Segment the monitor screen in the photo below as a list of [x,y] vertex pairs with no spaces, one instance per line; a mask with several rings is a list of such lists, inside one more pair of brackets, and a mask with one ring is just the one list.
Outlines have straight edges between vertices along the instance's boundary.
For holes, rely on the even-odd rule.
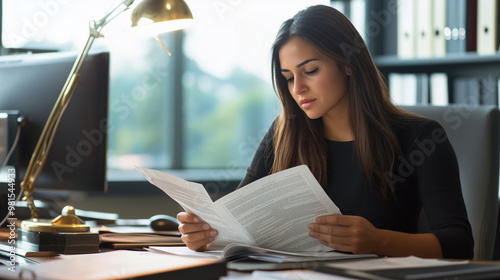
[[[105,191],[107,186],[106,177],[108,114],[109,52],[90,53],[83,64],[80,74],[80,81],[71,101],[62,117],[44,167],[35,184],[35,192],[40,190],[89,191]],[[22,181],[33,152],[41,133],[76,59],[76,53],[50,53],[43,54],[0,56],[0,110],[16,110],[26,121],[21,130],[17,156],[17,171],[18,182]]]

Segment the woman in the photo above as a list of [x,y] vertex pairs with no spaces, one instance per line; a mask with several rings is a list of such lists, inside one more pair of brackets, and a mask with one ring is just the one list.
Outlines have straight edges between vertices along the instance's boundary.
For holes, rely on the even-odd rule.
[[[443,129],[437,122],[406,113],[391,103],[386,84],[375,66],[364,42],[349,20],[334,8],[320,5],[307,8],[282,24],[272,48],[273,83],[283,105],[283,112],[275,121],[264,138],[240,187],[272,173],[305,163],[343,214],[318,217],[309,224],[309,235],[325,245],[340,251],[356,253],[372,253],[384,256],[414,256],[434,258],[473,258],[473,239],[462,195],[456,157]],[[217,231],[194,215],[182,212],[178,216],[183,241],[193,250],[205,250],[217,235]],[[416,233],[421,208],[426,213],[430,231],[425,233]]]

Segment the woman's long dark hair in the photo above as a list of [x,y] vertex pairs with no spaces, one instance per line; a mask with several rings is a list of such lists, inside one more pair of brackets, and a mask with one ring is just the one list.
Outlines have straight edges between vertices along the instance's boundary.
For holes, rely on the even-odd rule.
[[301,164],[306,164],[323,187],[327,185],[326,165],[327,143],[321,118],[313,120],[307,117],[290,94],[286,80],[281,73],[279,54],[280,48],[294,36],[309,43],[338,63],[340,69],[350,68],[351,74],[347,79],[347,95],[349,99],[349,117],[355,140],[355,148],[370,185],[374,187],[384,198],[390,194],[390,186],[384,174],[391,171],[400,149],[391,125],[396,120],[409,116],[390,102],[387,85],[375,65],[364,41],[349,20],[340,12],[329,6],[319,5],[309,7],[283,23],[272,47],[272,61],[273,85],[282,103],[283,111],[277,120],[274,138],[274,161],[271,173]]

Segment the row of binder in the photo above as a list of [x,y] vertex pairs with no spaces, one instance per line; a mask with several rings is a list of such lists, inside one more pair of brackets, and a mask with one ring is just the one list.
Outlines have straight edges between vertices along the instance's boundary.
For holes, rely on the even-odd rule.
[[476,52],[481,55],[495,54],[499,48],[499,24],[498,20],[499,10],[499,0],[398,0],[397,21],[397,52],[399,57],[404,58],[444,56],[449,53]]
[[421,74],[409,74],[391,73],[389,76],[389,88],[392,101],[397,105],[405,105],[428,104],[439,106],[451,104],[486,105],[499,105],[500,95],[500,79],[492,74],[487,77],[459,77],[455,78],[450,82],[447,74],[443,73]]

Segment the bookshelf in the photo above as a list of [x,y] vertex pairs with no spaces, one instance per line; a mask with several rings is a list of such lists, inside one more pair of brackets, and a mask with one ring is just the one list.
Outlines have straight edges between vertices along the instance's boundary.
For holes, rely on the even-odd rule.
[[401,73],[425,73],[446,72],[448,75],[457,77],[462,76],[487,76],[494,73],[498,75],[500,72],[500,55],[479,55],[475,53],[465,53],[463,54],[450,54],[444,57],[421,58],[409,59],[402,59],[395,55],[382,55],[374,56],[374,60],[378,68],[386,77],[388,73],[394,72]]
[[[365,0],[366,6],[365,16],[366,28],[365,40],[376,64],[380,71],[391,83],[390,73],[403,74],[430,75],[434,73],[445,73],[447,78],[447,87],[448,103],[465,103],[463,96],[473,92],[459,92],[464,90],[462,80],[472,84],[468,89],[476,92],[478,104],[494,104],[498,106],[498,87],[500,75],[500,54],[498,50],[490,54],[478,54],[479,45],[477,41],[481,40],[477,33],[469,30],[477,31],[477,24],[481,24],[478,18],[479,1],[497,2],[495,11],[498,11],[498,0],[443,0],[447,4],[445,13],[450,14],[450,10],[457,10],[450,5],[461,5],[466,8],[466,16],[467,20],[466,29],[468,35],[463,43],[462,50],[452,52],[448,47],[445,54],[439,56],[431,54],[427,57],[418,57],[402,58],[398,51],[398,39],[402,39],[398,33],[398,9],[401,4],[400,0]],[[426,89],[426,94],[432,95],[432,86],[429,82]],[[421,24],[419,17],[415,16],[414,24]],[[456,43],[452,40],[447,40],[445,44]],[[496,29],[498,29],[498,20],[496,20]],[[487,100],[482,96],[490,96]],[[408,0],[412,1],[423,1],[421,0]],[[428,98],[429,104],[432,99]],[[435,0],[429,1],[433,4]],[[421,103],[417,99],[416,103]],[[498,17],[498,13],[494,16]]]

